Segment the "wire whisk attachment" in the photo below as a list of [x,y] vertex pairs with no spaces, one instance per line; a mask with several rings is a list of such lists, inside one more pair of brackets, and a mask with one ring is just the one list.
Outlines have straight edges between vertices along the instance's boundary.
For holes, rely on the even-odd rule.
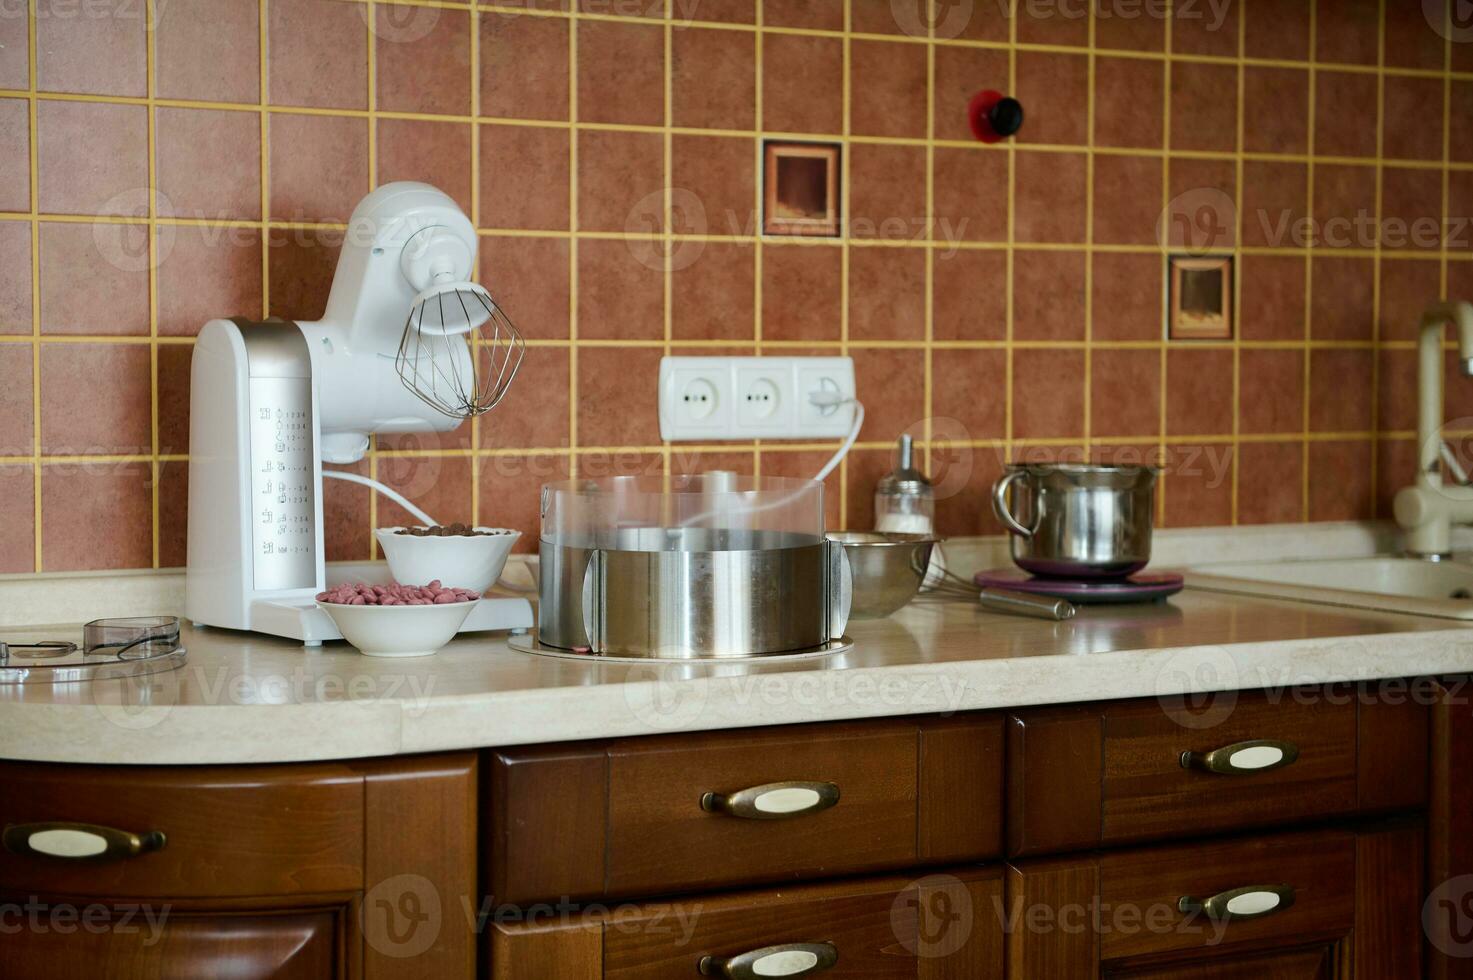
[[416,296],[405,325],[395,360],[397,372],[406,387],[433,409],[453,418],[469,419],[492,410],[504,398],[521,365],[526,347],[522,335],[485,288],[471,282],[450,282],[433,285]]

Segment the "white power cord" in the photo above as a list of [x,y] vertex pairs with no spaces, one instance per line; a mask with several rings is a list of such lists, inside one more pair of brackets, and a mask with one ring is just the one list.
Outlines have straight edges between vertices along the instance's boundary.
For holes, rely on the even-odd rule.
[[[813,479],[820,484],[841,463],[856,442],[864,421],[865,413],[863,405],[855,398],[842,396],[835,392],[815,392],[810,395],[810,402],[819,407],[837,407],[846,403],[853,403],[855,407],[854,419],[850,432],[833,455],[818,472]],[[743,508],[744,513],[757,513],[786,505],[804,492],[801,488],[794,493],[758,506]],[[688,527],[715,515],[716,510],[708,510],[680,522],[680,526]]]
[[865,418],[865,407],[855,398],[842,396],[835,392],[822,391],[810,394],[810,402],[819,408],[836,407],[851,402],[855,405],[854,419],[851,431],[835,453],[813,479],[821,483],[845,458],[857,440]]
[[427,526],[438,525],[437,521],[398,492],[378,481],[352,472],[322,469],[323,477],[336,479],[365,486],[375,490],[403,508],[413,516]]

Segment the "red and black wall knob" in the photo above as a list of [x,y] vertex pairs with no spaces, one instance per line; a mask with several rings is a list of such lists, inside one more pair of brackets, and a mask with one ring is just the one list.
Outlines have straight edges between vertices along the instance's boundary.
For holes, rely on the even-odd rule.
[[995,143],[1012,136],[1020,130],[1024,120],[1024,110],[1019,101],[994,90],[984,90],[974,95],[969,104],[968,113],[971,130],[978,140],[985,143]]

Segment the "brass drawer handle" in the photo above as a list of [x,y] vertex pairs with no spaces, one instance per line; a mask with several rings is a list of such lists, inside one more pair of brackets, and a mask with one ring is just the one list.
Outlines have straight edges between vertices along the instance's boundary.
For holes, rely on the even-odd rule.
[[19,855],[47,857],[75,861],[98,861],[133,857],[162,848],[166,842],[165,834],[157,830],[139,834],[104,826],[74,822],[43,822],[28,824],[6,825],[0,835],[0,842],[10,852]]
[[698,963],[699,972],[704,976],[722,977],[728,980],[761,980],[765,978],[795,978],[811,976],[832,968],[838,962],[838,951],[835,945],[829,942],[815,943],[792,943],[761,948],[727,958],[704,956]]
[[1288,885],[1263,885],[1244,887],[1223,892],[1206,899],[1182,896],[1178,903],[1179,910],[1184,913],[1203,912],[1210,919],[1221,921],[1245,921],[1263,917],[1286,909],[1293,905],[1295,900],[1295,889]]
[[1295,762],[1300,754],[1297,746],[1290,742],[1270,739],[1261,739],[1239,742],[1203,753],[1185,750],[1181,755],[1180,764],[1184,768],[1225,775],[1242,775],[1266,772],[1287,766]]
[[786,781],[755,786],[729,794],[706,792],[700,800],[702,810],[747,819],[772,820],[789,819],[822,811],[836,805],[840,798],[839,788],[835,783],[819,781]]

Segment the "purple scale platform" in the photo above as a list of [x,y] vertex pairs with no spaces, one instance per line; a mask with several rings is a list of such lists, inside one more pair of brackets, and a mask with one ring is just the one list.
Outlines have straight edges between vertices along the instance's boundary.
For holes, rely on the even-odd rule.
[[973,577],[976,585],[1063,598],[1077,604],[1139,603],[1163,599],[1182,590],[1185,581],[1181,574],[1166,572],[1139,572],[1121,579],[1076,580],[1038,577],[1015,567],[1008,567],[979,572]]

